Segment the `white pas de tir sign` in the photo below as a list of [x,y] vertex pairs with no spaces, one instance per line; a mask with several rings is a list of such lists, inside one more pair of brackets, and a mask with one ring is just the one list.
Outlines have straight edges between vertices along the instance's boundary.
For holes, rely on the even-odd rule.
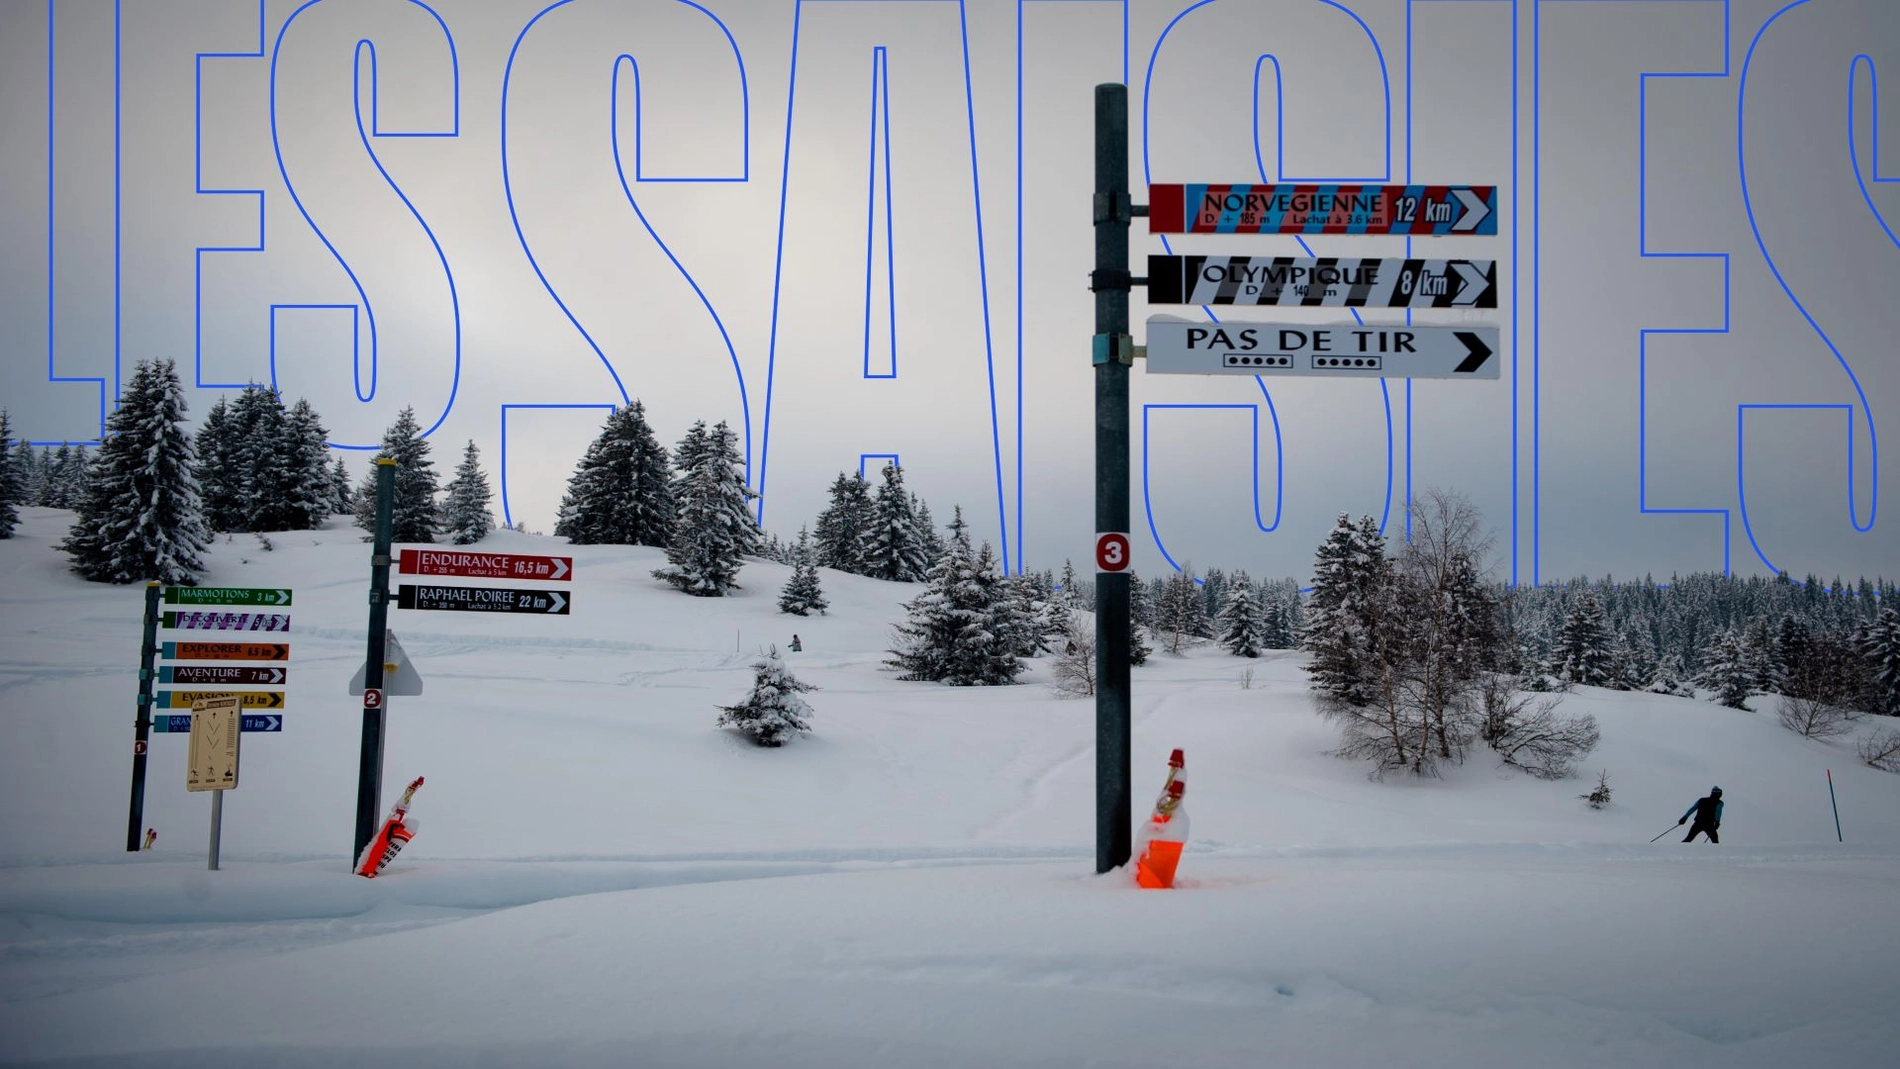
[[1499,379],[1499,330],[1493,326],[1428,326],[1235,322],[1215,323],[1155,315],[1147,320],[1147,370],[1152,373],[1346,377]]

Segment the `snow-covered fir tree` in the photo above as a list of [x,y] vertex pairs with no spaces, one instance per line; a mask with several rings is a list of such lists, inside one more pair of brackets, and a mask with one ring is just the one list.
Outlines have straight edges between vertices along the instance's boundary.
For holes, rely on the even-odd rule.
[[957,686],[1009,684],[1024,667],[1010,646],[1011,616],[1015,610],[1001,594],[994,554],[987,542],[973,553],[960,508],[956,509],[945,551],[927,577],[925,590],[906,604],[907,619],[893,626],[896,640],[892,660],[885,663],[902,670],[901,679],[938,681]]
[[1592,592],[1586,591],[1578,599],[1566,617],[1553,654],[1553,673],[1564,681],[1594,686],[1609,686],[1613,677],[1613,652],[1602,608]]
[[[1131,666],[1142,666],[1154,651],[1146,639],[1155,613],[1146,586],[1135,572],[1130,570],[1128,576],[1130,605],[1129,616],[1129,656]],[[1093,612],[1096,607],[1091,604],[1086,607]]]
[[1356,522],[1342,512],[1316,552],[1312,594],[1300,642],[1310,656],[1304,670],[1309,674],[1309,687],[1321,701],[1360,707],[1370,701],[1365,678],[1373,635],[1370,623],[1375,603],[1392,582],[1392,571],[1377,524],[1368,514]]
[[192,443],[183,428],[185,400],[173,360],[139,362],[116,409],[107,419],[105,436],[90,470],[74,524],[60,547],[72,557],[72,569],[87,580],[117,583],[147,581],[192,586],[204,568],[201,555],[208,539],[193,471]]
[[668,567],[654,570],[653,575],[694,596],[722,597],[734,587],[745,556],[756,554],[761,536],[748,505],[756,495],[747,487],[736,435],[723,420],[708,432],[702,420],[690,427],[676,454],[683,461],[675,485],[676,520],[674,538],[667,551]]
[[340,455],[335,460],[331,473],[331,509],[334,514],[347,515],[354,513],[355,496],[344,460]]
[[793,573],[781,592],[777,607],[782,612],[799,616],[806,616],[813,612],[824,613],[829,604],[822,592],[807,528],[801,526],[797,541],[790,550]]
[[1746,709],[1745,699],[1749,696],[1756,673],[1755,668],[1740,636],[1732,629],[1719,632],[1709,647],[1700,681],[1702,686],[1714,692],[1711,699],[1731,708]]
[[494,530],[495,522],[489,504],[492,495],[489,483],[480,465],[479,449],[471,438],[467,443],[463,458],[446,489],[441,514],[443,532],[451,544],[466,545],[478,542]]
[[945,545],[943,537],[935,523],[928,505],[915,497],[913,492],[913,511],[918,529],[922,537],[924,555],[926,562],[926,571],[944,551]]
[[[637,399],[609,414],[602,430],[575,468],[553,532],[577,544],[618,544],[663,547],[672,544],[678,514],[677,497],[679,481],[698,458],[682,455],[670,458],[647,421],[643,404]],[[702,423],[700,439],[690,438],[680,448],[696,447],[704,436]]]
[[1220,644],[1230,653],[1249,658],[1258,657],[1264,645],[1265,621],[1262,617],[1262,601],[1245,570],[1233,574],[1227,583],[1226,604],[1222,607],[1218,620]]
[[913,508],[914,497],[904,487],[901,468],[888,461],[882,470],[882,482],[871,505],[870,525],[863,541],[865,574],[873,578],[903,582],[922,581],[931,563],[924,537]]
[[92,461],[86,449],[63,443],[46,457],[42,490],[38,504],[42,507],[76,510],[87,495],[89,472]]
[[1679,696],[1691,696],[1693,688],[1686,682],[1680,655],[1671,653],[1658,659],[1654,670],[1644,689],[1651,693]]
[[7,411],[0,408],[0,539],[10,538],[19,520],[17,507],[25,498],[26,477],[18,460],[16,450],[13,445],[12,430]]
[[998,626],[1003,645],[1017,657],[1030,658],[1048,650],[1050,638],[1047,629],[1048,603],[1036,573],[1025,573],[1001,578],[997,587],[1001,610],[998,614]]
[[719,726],[735,728],[761,747],[779,747],[798,733],[811,731],[812,710],[800,695],[819,688],[798,680],[791,674],[774,645],[766,657],[753,664],[755,678],[750,696],[737,705],[720,707]]
[[1793,612],[1785,612],[1777,628],[1771,668],[1776,690],[1795,698],[1808,697],[1809,682],[1805,677],[1812,647],[1812,633],[1805,621]]
[[285,413],[285,448],[290,457],[288,480],[285,485],[287,530],[315,530],[333,513],[333,483],[329,467],[328,433],[308,400],[300,398]]
[[405,406],[392,426],[385,432],[381,446],[356,494],[355,516],[358,527],[373,532],[375,527],[377,459],[393,459],[397,465],[393,474],[392,521],[392,543],[433,543],[440,525],[437,504],[438,480],[430,458],[431,446],[421,435],[412,407]]
[[211,406],[195,437],[195,474],[200,490],[203,513],[208,528],[213,531],[245,531],[248,520],[243,472],[236,458],[237,437],[233,432],[230,406],[221,395]]
[[853,574],[866,575],[870,536],[874,522],[874,505],[867,482],[860,473],[848,477],[841,471],[829,490],[830,502],[817,518],[814,533],[818,565]]
[[17,490],[19,495],[15,500],[16,505],[36,505],[43,476],[39,453],[22,437],[18,440],[11,453],[14,474],[18,480]]
[[294,528],[299,517],[292,517],[291,489],[297,480],[294,468],[297,459],[289,439],[287,411],[277,390],[254,383],[247,386],[232,404],[226,431],[228,456],[235,469],[231,476],[237,487],[237,526],[230,529],[241,531],[280,531]]
[[1858,650],[1866,666],[1868,696],[1864,704],[1867,711],[1885,715],[1900,715],[1900,612],[1892,608],[1883,608],[1876,619],[1867,625],[1858,643]]
[[1178,654],[1184,645],[1192,645],[1191,639],[1209,637],[1211,633],[1204,600],[1192,570],[1184,569],[1164,578],[1155,608],[1156,633],[1165,641],[1169,652]]

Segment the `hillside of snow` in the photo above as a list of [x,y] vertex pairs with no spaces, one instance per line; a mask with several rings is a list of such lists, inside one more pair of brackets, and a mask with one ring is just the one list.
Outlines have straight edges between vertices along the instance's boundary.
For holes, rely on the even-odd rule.
[[[160,834],[151,852],[124,851],[143,589],[82,583],[55,549],[71,514],[29,507],[0,561],[0,1064],[82,1066],[1158,1066],[1890,1066],[1899,1055],[1900,778],[1860,764],[1854,738],[1802,740],[1776,724],[1769,698],[1747,713],[1696,700],[1578,688],[1561,709],[1598,717],[1603,741],[1572,780],[1545,783],[1499,765],[1486,749],[1440,779],[1368,781],[1364,767],[1327,756],[1337,737],[1311,710],[1297,652],[1244,660],[1205,646],[1134,670],[1135,819],[1143,818],[1175,746],[1186,751],[1192,838],[1174,891],[1140,891],[1125,871],[1094,875],[1094,702],[1055,696],[1044,659],[1011,688],[956,688],[901,681],[882,663],[903,604],[920,588],[822,571],[829,614],[799,619],[775,611],[789,567],[751,560],[734,598],[692,599],[651,577],[663,553],[498,531],[480,549],[573,556],[569,616],[390,610],[390,624],[426,685],[422,696],[390,698],[382,806],[418,774],[417,837],[379,880],[350,874],[362,708],[346,686],[364,658],[370,547],[343,519],[323,531],[219,538],[202,584],[294,590],[283,731],[244,735],[240,785],[224,799],[220,871],[205,870],[211,795],[184,790],[185,735],[153,735],[142,823]],[[745,697],[759,653],[797,632],[805,649],[787,657],[814,711],[813,733],[767,750],[715,725],[719,707]],[[1727,801],[1720,845],[1679,843],[1678,815],[1716,783]],[[1615,801],[1599,812],[1578,799],[1607,770]]]

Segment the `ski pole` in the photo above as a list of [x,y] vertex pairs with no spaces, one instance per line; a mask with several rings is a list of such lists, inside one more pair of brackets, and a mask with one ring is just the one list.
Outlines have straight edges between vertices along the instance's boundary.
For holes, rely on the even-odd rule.
[[1670,834],[1671,831],[1675,830],[1679,825],[1673,826],[1667,829],[1662,833],[1650,840],[1652,844],[1664,836]]
[[1827,775],[1830,797],[1830,803],[1833,809],[1834,820],[1837,828],[1837,841],[1844,842],[1844,837],[1842,836],[1837,804],[1830,768]]

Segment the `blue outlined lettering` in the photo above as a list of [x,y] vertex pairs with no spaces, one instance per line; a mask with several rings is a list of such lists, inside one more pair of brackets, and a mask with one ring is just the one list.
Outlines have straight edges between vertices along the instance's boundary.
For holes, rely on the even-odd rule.
[[[380,448],[380,428],[392,420],[399,407],[412,406],[423,389],[442,398],[440,411],[421,433],[426,437],[439,427],[451,411],[461,379],[462,321],[459,297],[447,257],[433,230],[379,157],[373,139],[459,137],[460,76],[453,37],[440,16],[420,0],[406,0],[389,8],[390,19],[377,22],[375,34],[388,40],[398,26],[403,34],[390,48],[412,64],[436,64],[434,73],[447,75],[449,104],[446,128],[403,128],[399,120],[384,121],[384,106],[397,113],[419,110],[421,105],[381,91],[377,45],[367,36],[355,42],[348,86],[357,141],[380,177],[427,240],[446,287],[433,295],[450,313],[453,339],[447,368],[387,370],[400,384],[386,394],[369,426],[362,425],[360,410],[330,417],[334,425],[356,425],[366,440],[352,444],[333,433],[332,448],[364,450]],[[382,247],[358,259],[363,268],[353,267],[319,225],[303,198],[322,195],[322,187],[300,193],[285,152],[298,153],[279,119],[284,104],[279,92],[288,53],[293,68],[299,61],[293,29],[312,38],[311,50],[335,58],[320,42],[325,31],[354,37],[347,13],[325,19],[324,0],[308,0],[285,19],[271,55],[270,104],[272,143],[285,187],[300,215],[348,277],[367,328],[367,364],[359,347],[351,356],[354,399],[365,406],[378,398],[382,344],[389,341],[392,353],[440,350],[439,326],[418,315],[389,315],[380,323],[359,269],[393,289],[412,289],[431,273],[417,262],[426,254],[414,242],[402,248],[396,229],[379,229]],[[272,380],[289,394],[324,397],[321,386],[334,376],[311,374],[307,383],[286,384],[276,362],[273,330]],[[337,145],[303,144],[308,154],[300,166],[318,170],[322,154],[339,152]],[[285,304],[271,307],[273,326],[280,310],[336,308],[334,304]],[[415,36],[447,46],[444,50],[414,48]],[[406,311],[427,303],[413,298],[390,304]],[[359,217],[365,207],[359,201],[337,218]],[[447,391],[427,380],[447,370]],[[366,124],[362,104],[367,94],[371,111]],[[320,410],[334,412],[335,408],[316,401]]]
[[[676,205],[687,184],[728,184],[741,191],[750,178],[750,101],[744,59],[728,27],[711,12],[690,0],[661,0],[629,14],[627,5],[559,0],[536,13],[522,28],[510,51],[503,78],[500,123],[504,197],[517,239],[538,281],[605,370],[616,405],[640,396],[663,426],[684,427],[696,418],[727,418],[742,431],[749,471],[752,463],[751,417],[744,372],[729,331],[707,292],[654,224],[658,205]],[[577,244],[587,250],[655,247],[686,287],[676,299],[659,291],[648,291],[651,313],[631,337],[600,341],[582,322],[577,307],[624,307],[625,279],[573,254]],[[562,120],[576,113],[589,116],[611,154],[613,184],[596,156],[574,163]],[[641,231],[624,230],[624,214],[600,210],[580,228],[530,220],[577,203],[606,203],[628,206]],[[720,90],[667,93],[688,71],[707,71],[709,62],[732,74]],[[647,353],[653,372],[633,380],[632,391],[607,349]],[[648,124],[661,124],[665,115],[676,125],[691,120],[693,138],[651,139]],[[733,398],[732,417],[700,411],[698,398],[715,389]],[[536,65],[528,57],[579,38],[585,59],[563,52],[559,61]],[[729,387],[707,376],[713,362],[691,356],[723,348]],[[662,40],[670,46],[633,55],[620,42]],[[712,123],[729,132],[726,139],[707,137],[704,128]],[[514,405],[507,408],[595,407],[589,404]],[[668,165],[649,167],[648,155],[660,156]],[[534,163],[555,169],[537,174]],[[700,248],[706,257],[721,250]],[[559,291],[550,272],[562,278]]]
[[[1050,243],[1032,250],[1023,223],[1029,212],[1029,174],[1044,180],[1058,174],[1063,181],[1036,202],[1037,213],[1066,213],[1091,186],[1090,159],[1082,153],[1056,150],[1045,137],[1025,140],[1026,109],[1034,108],[1036,130],[1090,130],[1092,123],[1091,94],[1079,91],[1048,100],[1046,94],[1031,99],[1025,85],[1025,43],[1032,38],[1049,41],[1079,75],[1084,54],[1101,68],[1093,79],[1074,78],[1076,87],[1117,80],[1126,84],[1129,77],[1129,4],[1124,0],[1017,0],[1015,51],[1015,435],[1015,564],[1018,574],[1028,570],[1027,516],[1057,517],[1054,523],[1068,539],[1087,536],[1089,529],[1072,518],[1092,506],[1060,471],[1040,472],[1025,469],[1031,446],[1024,404],[1033,391],[1039,396],[1038,423],[1047,440],[1087,440],[1093,434],[1093,405],[1061,402],[1063,398],[1092,396],[1094,374],[1079,343],[1073,348],[1047,342],[1036,348],[1041,357],[1034,366],[1026,364],[1026,325],[1034,315],[1040,324],[1050,302],[1047,289],[1037,306],[1026,305],[1027,278],[1059,278],[1071,261],[1071,245]],[[1027,492],[1032,479],[1038,483],[1036,494]],[[1112,37],[1113,52],[1100,53]],[[1078,229],[1077,240],[1086,240],[1086,231]]]
[[[1757,49],[1774,25],[1795,9],[1806,7],[1808,0],[1795,0],[1778,9],[1754,35],[1743,60],[1737,106],[1737,157],[1744,205],[1757,246],[1776,281],[1792,305],[1828,349],[1850,385],[1867,428],[1870,462],[1868,499],[1864,524],[1857,503],[1856,455],[1858,451],[1853,418],[1855,406],[1842,404],[1786,404],[1737,406],[1737,486],[1744,531],[1758,559],[1771,571],[1778,571],[1757,538],[1751,522],[1747,496],[1746,443],[1747,412],[1753,409],[1845,409],[1847,416],[1847,511],[1849,523],[1858,534],[1871,533],[1877,514],[1879,487],[1879,449],[1874,414],[1860,379],[1844,353],[1793,288],[1763,234],[1757,214],[1748,150],[1749,80]],[[1862,177],[1856,150],[1854,114],[1855,73],[1864,59],[1873,79],[1875,108],[1878,104],[1878,84],[1874,60],[1863,53],[1849,60],[1843,112],[1847,122],[1844,163],[1851,169],[1864,202],[1891,242],[1894,236],[1869,195]],[[1834,260],[1847,254],[1838,247],[1820,248],[1810,242],[1808,248]],[[1814,191],[1819,183],[1808,183],[1807,190],[1822,204],[1837,199]]]
[[[1377,63],[1382,107],[1378,114],[1381,173],[1338,177],[1291,177],[1286,153],[1284,79],[1280,56],[1270,53],[1252,54],[1250,108],[1253,157],[1261,181],[1272,181],[1261,142],[1259,97],[1266,71],[1271,67],[1275,89],[1275,169],[1289,181],[1377,182],[1390,180],[1392,115],[1390,73],[1376,36],[1357,13],[1335,0],[1313,0],[1323,8],[1339,13],[1329,20],[1347,33],[1355,29],[1368,42],[1367,58]],[[1217,26],[1208,21],[1216,12],[1241,16],[1244,10],[1237,6],[1214,8],[1221,0],[1200,0],[1174,16],[1160,34],[1151,53],[1142,94],[1142,181],[1154,182],[1153,159],[1158,128],[1152,114],[1157,65],[1174,29],[1196,12],[1208,8],[1203,17],[1188,25],[1210,25],[1226,40],[1237,36],[1231,27]],[[1389,519],[1394,466],[1390,392],[1383,379],[1379,384],[1385,418],[1386,454],[1385,503],[1382,509],[1381,530]],[[1181,570],[1161,538],[1148,483],[1150,460],[1143,452],[1143,504],[1157,548],[1171,567]],[[1207,90],[1211,60],[1203,49],[1195,53],[1196,87],[1204,99],[1221,97]],[[1329,118],[1350,129],[1354,126],[1350,107],[1329,100]],[[1281,434],[1278,415],[1266,384],[1256,376],[1255,383],[1267,403],[1277,442]],[[1276,464],[1276,502],[1284,498],[1283,466]],[[1265,526],[1258,518],[1258,489],[1255,485],[1256,525],[1266,532],[1278,527],[1279,505],[1273,529]],[[1305,238],[1294,237],[1304,255],[1315,255]],[[1276,23],[1277,37],[1284,37],[1291,26]],[[1173,254],[1173,244],[1164,235],[1162,248]],[[1356,322],[1365,322],[1357,309],[1351,310]],[[1209,309],[1201,309],[1211,320],[1219,321]],[[1339,72],[1328,70],[1329,77],[1339,78]],[[1269,249],[1249,249],[1256,254]]]
[[[1001,443],[966,13],[963,0],[923,0],[865,8],[840,0],[797,0],[795,5],[767,363],[766,402],[757,483],[761,524],[774,500],[768,482],[773,448],[789,456],[797,480],[785,507],[816,505],[826,472],[840,467],[825,445],[812,446],[821,422],[835,428],[837,411],[853,412],[855,429],[886,440],[914,441],[918,430],[903,400],[925,396],[948,423],[966,426],[987,407],[997,531],[1004,571],[1010,571],[1011,551],[1004,500]],[[824,238],[852,220],[851,195],[824,180],[823,168],[833,154],[816,133],[801,136],[799,100],[820,117],[809,129],[821,133],[825,118],[842,113],[847,130],[864,116],[862,62],[886,44],[891,103],[926,127],[942,130],[954,121],[969,140],[938,136],[893,150],[891,187],[905,192],[891,207],[896,228],[937,252],[925,260],[905,264],[894,294],[900,338],[925,330],[944,359],[908,361],[902,379],[867,380],[860,361],[856,382],[845,378],[834,354],[854,352],[861,337],[839,333],[840,322],[858,324],[848,311],[863,292],[846,260]],[[910,449],[927,498],[935,498],[982,454],[965,439],[940,469],[931,450]],[[930,20],[953,21],[958,50],[900,48],[879,37],[879,29],[899,11],[909,37]],[[777,402],[797,397],[802,390],[823,389],[828,414]],[[977,380],[962,353],[974,355],[981,348],[984,378]],[[912,293],[929,317],[900,315]],[[970,201],[951,195],[967,173]],[[801,76],[801,58],[816,69]],[[960,99],[945,90],[959,84]]]

